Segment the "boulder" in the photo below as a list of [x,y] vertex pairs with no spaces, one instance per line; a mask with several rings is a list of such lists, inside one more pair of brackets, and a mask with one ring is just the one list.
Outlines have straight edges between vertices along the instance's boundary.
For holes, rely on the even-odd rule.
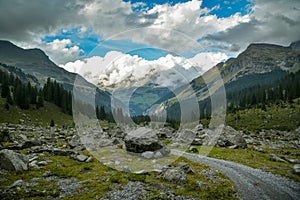
[[160,141],[159,140],[156,133],[153,129],[142,127],[128,133],[128,134],[125,138],[125,144],[127,151],[137,153],[142,153],[147,151],[151,151],[154,152],[154,151],[162,149],[166,145]]
[[220,147],[226,147],[236,145],[238,149],[239,148],[243,148],[243,149],[247,148],[247,144],[245,140],[240,133],[231,127],[229,126],[224,126],[223,129],[222,134],[221,134],[219,139],[217,143]]
[[15,152],[11,150],[4,149],[0,151],[0,168],[3,169],[11,171],[21,171],[28,170],[28,167],[29,161],[26,155],[20,154]]
[[183,143],[187,144],[191,144],[195,138],[196,134],[194,131],[186,129],[184,129],[182,130],[176,134],[176,136],[175,140],[180,142]]

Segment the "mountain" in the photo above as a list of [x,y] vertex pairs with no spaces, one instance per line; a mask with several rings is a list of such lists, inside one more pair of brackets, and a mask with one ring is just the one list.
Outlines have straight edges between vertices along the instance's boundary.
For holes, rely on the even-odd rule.
[[71,73],[60,67],[50,60],[48,56],[40,49],[24,49],[19,47],[8,41],[0,40],[0,58],[1,68],[5,68],[5,70],[11,71],[15,71],[14,73],[20,70],[25,74],[29,75],[35,84],[36,85],[43,86],[46,82],[48,77],[55,79],[58,83],[62,84],[65,89],[69,90],[73,90],[73,86],[75,85],[79,95],[77,95],[79,99],[84,102],[88,102],[91,97],[89,95],[96,95],[96,104],[105,106],[105,109],[110,111],[111,101],[110,93],[103,91],[87,81],[79,75]]
[[72,89],[73,84],[75,80],[82,85],[91,87],[92,85],[81,77],[74,73],[68,72],[62,68],[59,67],[49,59],[49,58],[42,50],[38,49],[23,49],[19,47],[8,41],[0,40],[0,62],[10,66],[13,66],[21,69],[24,73],[33,75],[39,80],[40,84],[44,84],[49,76],[50,77],[56,80],[62,84],[67,89]]
[[236,97],[238,93],[244,92],[248,89],[258,88],[272,86],[278,82],[275,82],[292,73],[298,72],[300,69],[300,56],[299,41],[291,44],[290,46],[286,47],[270,44],[250,44],[247,49],[236,58],[232,58],[224,62],[218,64],[201,76],[191,81],[190,85],[192,90],[188,87],[182,91],[175,97],[163,102],[160,107],[168,108],[167,109],[170,115],[178,115],[178,112],[173,112],[179,109],[178,101],[183,101],[192,98],[195,94],[200,104],[200,110],[210,105],[210,97],[217,94],[220,89],[220,77],[222,78],[227,97],[227,104],[231,101],[230,97],[234,96]]

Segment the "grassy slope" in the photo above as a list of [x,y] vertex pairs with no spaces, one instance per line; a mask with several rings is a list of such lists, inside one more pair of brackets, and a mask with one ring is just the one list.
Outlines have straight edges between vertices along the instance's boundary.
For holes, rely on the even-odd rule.
[[[238,130],[259,131],[263,129],[268,130],[272,129],[276,130],[289,131],[294,130],[300,126],[300,99],[295,99],[293,104],[281,102],[280,104],[272,104],[271,106],[267,106],[265,111],[259,108],[254,108],[237,111],[236,113],[228,113],[226,119],[226,123],[231,126]],[[234,118],[240,118],[237,120]]]
[[18,107],[14,105],[10,106],[10,108],[8,112],[4,107],[5,101],[5,99],[0,97],[0,123],[8,123],[19,124],[20,120],[24,120],[24,124],[29,125],[33,125],[38,126],[36,125],[48,126],[52,118],[54,120],[55,124],[59,126],[66,125],[71,125],[73,121],[72,116],[65,114],[60,111],[60,108],[51,103],[45,102],[44,103],[44,107],[39,109],[40,110],[35,110],[32,105],[31,108],[27,110],[22,110],[18,108]]

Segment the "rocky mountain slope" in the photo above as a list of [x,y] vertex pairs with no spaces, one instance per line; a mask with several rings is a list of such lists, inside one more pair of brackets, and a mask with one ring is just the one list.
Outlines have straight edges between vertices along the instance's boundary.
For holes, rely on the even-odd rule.
[[189,99],[195,94],[200,102],[207,102],[211,96],[217,93],[223,85],[227,95],[230,93],[236,94],[248,88],[255,86],[261,87],[271,85],[281,78],[291,73],[294,73],[300,70],[300,51],[298,47],[300,42],[299,41],[291,44],[290,46],[286,47],[270,44],[252,44],[236,58],[232,58],[223,63],[220,63],[199,77],[193,80],[190,84],[193,89],[187,88],[182,90],[177,96],[166,101],[161,104],[162,107],[173,109],[177,106],[179,100]]
[[[35,86],[36,85],[43,86],[47,79],[49,77],[53,79],[62,84],[65,89],[69,90],[73,90],[73,86],[75,85],[78,92],[80,97],[79,101],[87,102],[91,98],[90,95],[92,94],[96,96],[96,104],[105,106],[105,110],[110,110],[111,102],[111,98],[108,92],[103,91],[87,81],[79,75],[67,71],[53,63],[49,58],[42,50],[38,49],[23,49],[15,45],[8,41],[0,40],[0,58],[1,68],[6,71],[8,71],[18,76],[21,80],[33,82]],[[23,75],[26,74],[27,78]]]

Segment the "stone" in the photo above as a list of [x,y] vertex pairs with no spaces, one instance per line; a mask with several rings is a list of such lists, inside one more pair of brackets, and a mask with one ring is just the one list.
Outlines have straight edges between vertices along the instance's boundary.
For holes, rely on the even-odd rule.
[[154,158],[157,158],[155,159],[163,157],[163,155],[160,151],[156,151],[154,154]]
[[182,130],[176,134],[176,136],[175,140],[181,142],[179,143],[191,144],[196,136],[196,133],[194,131],[186,129],[184,129]]
[[188,174],[194,174],[194,170],[186,163],[184,162],[180,162],[178,165],[180,170],[181,170]]
[[41,141],[37,140],[39,139],[34,138],[33,139],[25,141],[22,145],[22,149],[29,148],[36,146],[41,146],[42,145]]
[[79,161],[80,162],[84,162],[89,158],[87,156],[80,154],[76,156],[75,155],[75,160]]
[[195,147],[190,147],[189,150],[190,152],[197,153],[199,152],[197,148]]
[[294,171],[295,172],[293,173],[300,174],[300,164],[297,164],[293,166]]
[[[241,133],[232,128],[232,127],[224,125],[220,125],[219,127],[211,132],[209,132],[213,135],[217,134],[219,130],[223,130],[222,131],[218,138],[216,145],[220,147],[229,147],[235,145],[236,145],[236,148],[240,148],[244,149],[247,148],[247,144],[246,141],[241,134]],[[213,136],[212,138],[214,138]]]
[[36,163],[38,164],[36,165],[40,166],[44,166],[48,164],[46,161],[41,161]]
[[144,152],[140,155],[144,158],[149,159],[153,159],[154,157],[154,152],[150,151],[145,151],[147,152]]
[[85,162],[87,163],[92,162],[93,157],[91,156],[89,156],[86,160]]
[[141,171],[136,171],[133,173],[140,175],[149,175],[149,172],[146,170],[139,170]]
[[171,182],[178,183],[187,183],[188,180],[186,174],[181,170],[177,168],[170,168],[172,169],[167,169],[163,172],[162,177],[167,180]]
[[130,166],[121,166],[122,171],[131,173],[132,170]]
[[194,139],[191,144],[192,145],[202,145],[203,143],[202,139],[198,138],[194,138]]
[[254,146],[253,149],[254,151],[263,152],[264,152],[262,148]]
[[142,153],[148,151],[155,151],[161,149],[166,145],[160,141],[159,140],[154,130],[149,128],[142,127],[128,133],[128,134],[125,138],[125,142],[126,150],[130,152],[138,153]]
[[274,154],[270,154],[270,160],[272,161],[279,162],[283,162],[287,163],[287,161],[279,157]]
[[0,168],[3,169],[10,171],[24,171],[28,170],[28,167],[29,161],[26,155],[20,154],[15,152],[11,150],[4,149],[0,151]]

